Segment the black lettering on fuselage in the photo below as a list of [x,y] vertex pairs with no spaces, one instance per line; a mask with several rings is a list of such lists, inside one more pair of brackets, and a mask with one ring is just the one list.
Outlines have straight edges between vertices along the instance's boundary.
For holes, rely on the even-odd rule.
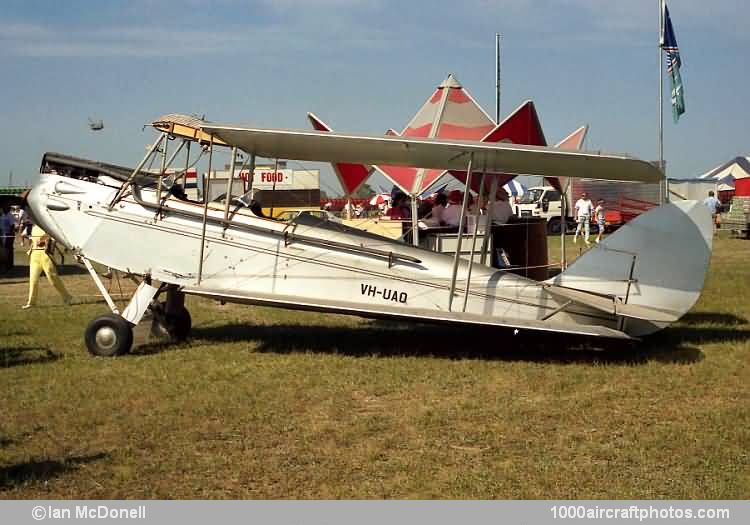
[[375,297],[377,296],[382,297],[383,300],[397,303],[406,304],[408,299],[408,292],[401,292],[394,289],[387,288],[379,289],[377,286],[361,283],[360,286],[361,295],[371,297]]

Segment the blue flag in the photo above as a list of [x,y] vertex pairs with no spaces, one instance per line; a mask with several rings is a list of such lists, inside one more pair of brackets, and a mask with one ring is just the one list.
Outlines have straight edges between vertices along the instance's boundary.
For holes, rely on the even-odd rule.
[[685,112],[684,93],[680,72],[681,62],[680,54],[668,9],[665,2],[664,7],[664,24],[662,36],[661,46],[666,55],[666,64],[667,72],[670,77],[671,94],[671,98],[673,117],[675,124],[679,120],[679,116]]

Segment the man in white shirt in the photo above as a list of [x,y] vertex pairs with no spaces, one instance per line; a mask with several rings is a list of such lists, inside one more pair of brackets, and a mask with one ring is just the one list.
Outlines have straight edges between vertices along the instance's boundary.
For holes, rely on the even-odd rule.
[[442,214],[442,220],[446,225],[456,227],[458,226],[460,221],[463,197],[463,193],[459,190],[454,190],[448,193],[448,204]]
[[586,244],[589,245],[590,229],[590,223],[593,207],[593,203],[588,197],[587,193],[583,192],[580,199],[576,202],[575,207],[577,221],[577,225],[574,237],[574,243],[577,243],[578,236],[583,228],[584,231],[584,239]]
[[509,196],[502,187],[497,193],[497,201],[490,203],[491,209],[489,213],[492,223],[501,225],[507,223],[510,217],[514,215],[513,210],[509,202]]
[[709,191],[708,196],[703,202],[703,203],[709,210],[712,216],[712,221],[714,224],[714,226],[719,226],[720,222],[719,217],[719,211],[721,208],[721,203],[715,196],[714,191]]
[[721,205],[720,201],[716,198],[713,191],[709,191],[708,196],[703,202],[703,203],[709,210],[713,217],[717,214],[719,209]]

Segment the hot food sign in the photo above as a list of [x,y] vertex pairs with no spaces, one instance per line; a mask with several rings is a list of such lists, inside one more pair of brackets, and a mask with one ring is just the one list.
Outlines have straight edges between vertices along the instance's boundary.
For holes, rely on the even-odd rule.
[[[293,187],[293,170],[289,169],[281,169],[277,170],[260,168],[255,170],[253,180],[253,187],[259,189],[270,189],[275,188],[279,189]],[[249,180],[249,170],[243,170],[240,174],[240,178],[247,183]]]

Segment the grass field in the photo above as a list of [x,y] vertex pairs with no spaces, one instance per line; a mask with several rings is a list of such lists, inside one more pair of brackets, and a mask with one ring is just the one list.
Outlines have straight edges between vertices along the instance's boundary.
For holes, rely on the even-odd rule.
[[106,311],[89,277],[77,271],[63,278],[82,303],[66,309],[46,281],[41,283],[44,305],[34,310],[19,310],[27,290],[24,268],[0,281],[0,498],[749,498],[750,487],[750,241],[723,239],[717,241],[706,288],[700,302],[681,322],[632,349],[597,350],[570,346],[563,337],[525,343],[494,332],[397,325],[346,317],[220,304],[188,299],[195,326],[190,342],[178,347],[147,341],[117,360],[91,358],[83,347],[82,332],[92,317]]

